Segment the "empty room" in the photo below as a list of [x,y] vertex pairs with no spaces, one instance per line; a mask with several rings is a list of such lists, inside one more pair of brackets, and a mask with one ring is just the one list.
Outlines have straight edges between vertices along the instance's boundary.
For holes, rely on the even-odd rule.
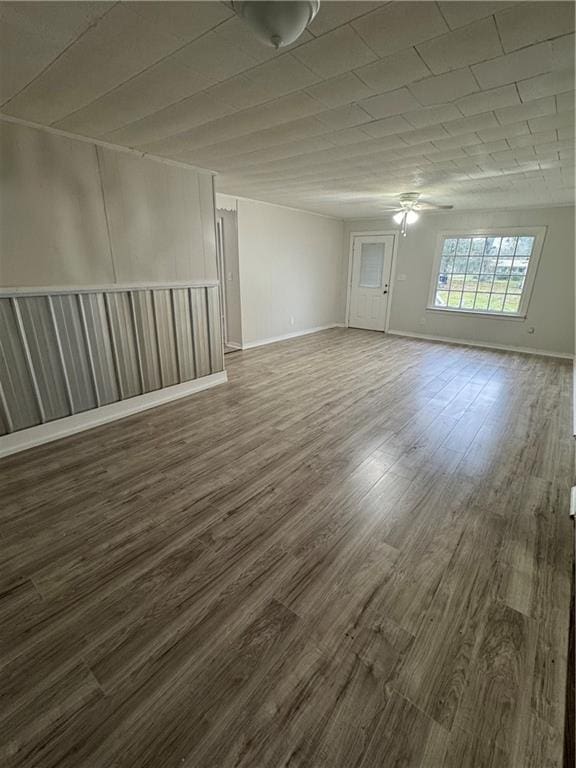
[[575,415],[574,2],[288,0],[22,1],[0,2],[0,765],[10,768],[574,768],[574,687]]

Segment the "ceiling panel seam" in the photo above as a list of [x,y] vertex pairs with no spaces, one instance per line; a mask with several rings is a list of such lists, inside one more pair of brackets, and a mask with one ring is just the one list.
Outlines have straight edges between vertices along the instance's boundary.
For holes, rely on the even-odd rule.
[[121,0],[117,0],[110,8],[97,19],[92,22],[75,38],[60,51],[55,58],[50,61],[43,69],[21,88],[18,92],[14,94],[7,100],[0,105],[0,109],[8,106],[10,102],[18,96],[40,77],[58,60],[73,46],[78,42],[93,28],[99,25],[105,17],[114,10],[114,8],[120,4]]

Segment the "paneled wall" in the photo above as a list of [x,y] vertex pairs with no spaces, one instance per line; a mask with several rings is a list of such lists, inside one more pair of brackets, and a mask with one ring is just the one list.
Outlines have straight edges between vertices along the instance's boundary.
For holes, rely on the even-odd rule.
[[213,184],[212,174],[154,160],[26,126],[0,121],[0,374],[0,434],[15,432],[222,371],[223,363],[218,297]]
[[34,293],[0,293],[0,434],[14,432],[159,389],[222,371],[223,361],[217,285],[199,287],[179,285],[165,287]]
[[102,284],[115,283],[114,268],[108,234],[95,145],[71,140],[36,129],[0,122],[0,287]]
[[0,120],[0,287],[77,286],[132,283],[212,280],[217,277],[212,174],[182,166],[165,163],[21,125]]
[[192,169],[160,162],[113,150],[98,147],[97,151],[116,280],[120,283],[152,281],[180,281],[216,278],[214,200],[211,174],[197,172]]

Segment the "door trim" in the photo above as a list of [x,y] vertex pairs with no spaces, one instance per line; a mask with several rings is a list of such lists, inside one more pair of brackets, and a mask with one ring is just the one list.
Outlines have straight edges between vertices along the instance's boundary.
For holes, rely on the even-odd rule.
[[216,211],[216,255],[220,305],[219,309],[221,321],[222,338],[224,346],[228,346],[228,323],[226,297],[224,253],[223,221]]
[[354,231],[350,232],[348,256],[347,295],[345,321],[344,326],[349,328],[349,319],[351,298],[352,280],[353,258],[354,238],[362,236],[393,236],[393,243],[391,259],[389,299],[387,304],[384,333],[388,333],[390,322],[390,316],[393,299],[395,283],[398,241],[398,230],[378,230],[376,231]]

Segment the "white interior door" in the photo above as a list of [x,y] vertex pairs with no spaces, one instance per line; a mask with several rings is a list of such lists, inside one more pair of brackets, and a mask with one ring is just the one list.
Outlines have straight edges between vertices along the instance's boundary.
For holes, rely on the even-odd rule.
[[353,240],[353,258],[350,291],[348,325],[352,327],[373,330],[384,331],[386,326],[392,256],[394,240],[394,235],[373,235],[371,236],[355,236]]

